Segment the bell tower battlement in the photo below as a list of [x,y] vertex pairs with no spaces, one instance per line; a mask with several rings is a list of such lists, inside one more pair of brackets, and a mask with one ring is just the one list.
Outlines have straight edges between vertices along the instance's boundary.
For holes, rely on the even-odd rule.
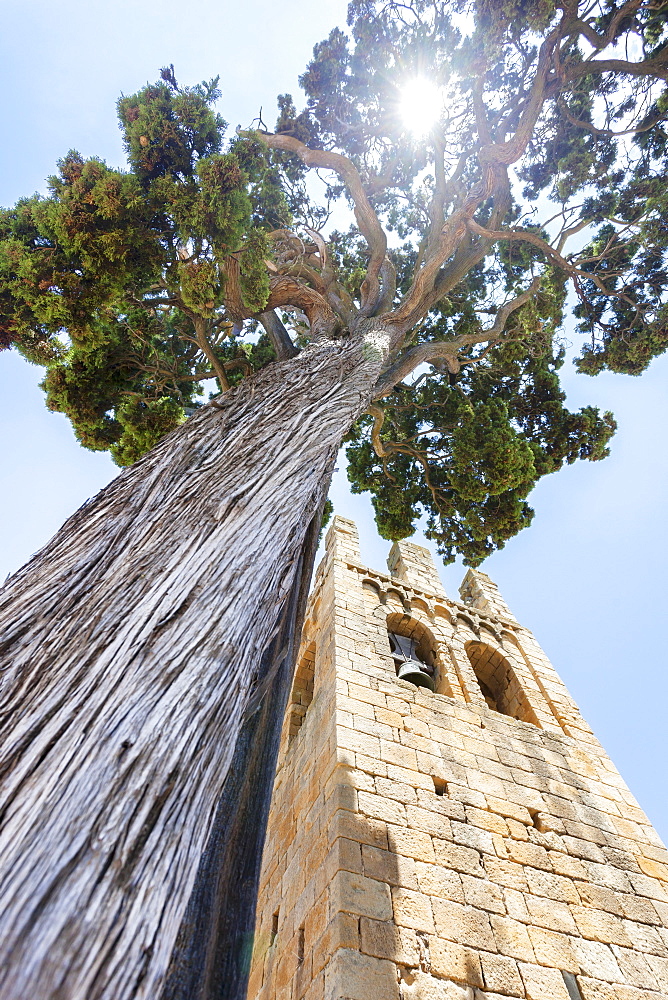
[[283,731],[263,863],[248,1000],[657,1000],[668,997],[668,854],[532,634],[517,621],[487,574],[472,569],[465,576],[459,601],[446,596],[429,551],[408,541],[393,545],[385,573],[362,565],[355,523],[336,516],[327,536],[325,556],[317,571]]

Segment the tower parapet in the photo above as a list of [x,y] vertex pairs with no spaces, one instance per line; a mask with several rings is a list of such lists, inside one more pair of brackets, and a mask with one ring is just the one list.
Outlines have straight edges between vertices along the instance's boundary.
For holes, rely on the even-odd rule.
[[393,543],[388,555],[387,564],[391,576],[427,593],[436,593],[446,595],[431,553],[427,548],[405,540]]
[[[466,574],[460,602],[447,599],[426,549],[404,541],[392,549],[389,574],[361,564],[354,523],[338,517],[328,532],[326,556],[316,576],[283,735],[264,856],[249,1000],[666,1000],[668,996],[668,853],[589,727],[535,638],[515,620],[490,578],[476,570]],[[415,666],[402,672],[415,683],[401,679],[402,655]]]
[[476,569],[469,569],[465,576],[459,589],[460,595],[463,603],[495,617],[515,620],[514,615],[501,595],[497,586],[488,575]]

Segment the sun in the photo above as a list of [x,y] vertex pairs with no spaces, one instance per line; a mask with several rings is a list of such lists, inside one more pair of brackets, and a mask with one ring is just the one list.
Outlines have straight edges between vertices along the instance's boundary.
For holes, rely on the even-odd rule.
[[405,84],[402,89],[399,105],[400,115],[405,126],[416,136],[424,136],[438,123],[443,114],[444,108],[444,96],[443,89],[424,77],[416,77]]

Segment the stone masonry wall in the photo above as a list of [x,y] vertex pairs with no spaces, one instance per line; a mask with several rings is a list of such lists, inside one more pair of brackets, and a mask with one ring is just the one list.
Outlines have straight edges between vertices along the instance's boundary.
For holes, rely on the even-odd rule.
[[[318,570],[302,647],[305,658],[295,683],[295,702],[300,701],[314,655],[313,694],[297,731],[288,708],[265,850],[249,1000],[657,1000],[668,996],[668,854],[530,632],[518,624],[486,574],[469,572],[462,587],[463,602],[447,599],[427,551],[405,542],[395,546],[390,559],[394,578],[361,565],[354,523],[338,517],[328,535],[326,556]],[[432,645],[436,666],[436,694],[397,679],[387,636],[387,624]],[[488,707],[503,695],[518,719]]]

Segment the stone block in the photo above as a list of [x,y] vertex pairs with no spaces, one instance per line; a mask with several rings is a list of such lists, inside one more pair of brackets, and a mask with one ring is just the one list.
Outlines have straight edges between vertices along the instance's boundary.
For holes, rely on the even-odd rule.
[[402,1000],[470,1000],[470,991],[468,987],[455,983],[444,981],[425,972],[401,969],[401,990]]
[[[409,805],[406,810],[406,815],[408,826],[422,831],[439,838],[446,839],[451,839],[452,835],[451,824],[449,819],[438,811],[432,811],[427,809]],[[434,795],[434,799],[438,798]]]
[[572,880],[543,870],[527,867],[525,870],[529,891],[535,895],[566,903],[580,904],[580,896],[576,887]]
[[572,946],[573,939],[566,935],[534,926],[528,926],[528,931],[536,961],[540,965],[561,969],[576,973],[579,969],[579,963]]
[[657,987],[664,991],[668,991],[668,960],[667,958],[650,954],[646,956],[646,960],[652,971],[655,977]]
[[396,729],[401,728],[403,716],[397,712],[384,708],[375,708],[375,717],[377,721]]
[[524,990],[523,983],[515,960],[506,956],[482,952],[480,956],[485,988],[505,995],[521,996]]
[[479,949],[490,951],[497,951],[491,928],[489,915],[485,912],[450,901],[432,897],[432,905],[437,934],[447,940]]
[[611,946],[626,981],[635,987],[653,989],[658,983],[657,976],[654,969],[649,964],[649,957],[629,949],[623,949],[618,946]]
[[492,912],[505,914],[506,908],[501,889],[495,883],[483,878],[476,878],[463,874],[461,878],[466,903],[475,907]]
[[416,890],[419,888],[416,876],[416,862],[411,858],[407,858],[395,853],[364,845],[362,849],[362,858],[365,875],[389,884]]
[[487,877],[492,881],[502,886],[516,890],[520,892],[527,892],[528,890],[526,879],[523,866],[515,862],[509,861],[495,857],[485,856],[484,861],[484,867]]
[[569,878],[583,880],[587,879],[587,872],[583,864],[578,858],[574,858],[567,854],[563,853],[559,850],[549,850],[548,853],[554,872]]
[[[616,898],[620,905],[623,916],[635,922],[651,924],[662,924],[668,927],[668,906],[657,901],[651,901],[646,898],[628,894],[617,894]],[[662,913],[661,907],[665,907]]]
[[339,911],[368,916],[380,920],[390,919],[392,915],[392,907],[389,887],[383,883],[359,874],[340,870],[333,878],[330,889],[330,913],[332,917]]
[[368,757],[385,760],[387,759],[385,755],[381,753],[380,738],[365,733],[361,733],[343,726],[337,726],[337,740],[339,748],[350,750],[356,753],[361,753]]
[[397,853],[418,860],[428,862],[435,862],[434,848],[431,837],[426,833],[413,829],[392,825],[387,827],[389,849]]
[[632,944],[623,921],[612,914],[582,906],[572,906],[571,911],[582,936],[591,940],[617,944],[624,947],[631,947]]
[[527,906],[532,922],[538,926],[548,929],[578,935],[579,931],[569,907],[567,904],[556,902],[543,897],[538,897],[531,895],[526,895]]
[[387,698],[385,694],[377,690],[362,686],[357,683],[350,682],[348,686],[348,693],[350,698],[357,702],[364,702],[374,706],[385,707],[387,703]]
[[342,837],[373,846],[387,849],[387,825],[382,821],[370,819],[346,810],[339,810],[332,817],[329,824],[329,838],[331,843],[338,837]]
[[486,797],[489,810],[501,816],[515,820],[528,826],[532,824],[532,820],[531,815],[526,807],[520,804],[497,798],[494,796],[490,795]]
[[339,912],[331,919],[322,935],[312,948],[312,966],[313,976],[317,975],[323,970],[333,954],[341,948],[348,948],[357,949],[359,941],[359,919],[356,915]]
[[411,785],[417,789],[421,788],[433,794],[433,780],[430,772],[425,773],[421,771],[409,769],[393,764],[386,764],[386,775],[389,779],[399,781]]
[[358,804],[357,800],[358,794],[357,790],[351,785],[346,782],[337,781],[330,784],[326,792],[326,808],[330,811],[334,812],[338,809],[346,809],[353,812],[358,811]]
[[360,950],[364,953],[378,958],[382,958],[410,966],[417,966],[419,962],[419,950],[417,937],[413,929],[402,927],[397,927],[393,921],[377,921],[363,916],[360,920]]
[[580,938],[573,938],[572,943],[573,950],[583,974],[593,978],[611,982],[623,982],[624,978],[616,959],[609,946],[601,943]]
[[325,969],[325,1000],[400,1000],[399,990],[394,963],[387,960],[380,959],[347,949],[339,949]]
[[[301,1000],[324,1000],[324,995],[325,979],[324,972],[320,971],[312,981]],[[276,1000],[281,1000],[277,996]]]
[[665,957],[668,957],[668,950],[666,938],[667,932],[663,927],[659,930],[648,925],[638,924],[631,921],[623,921],[623,926],[627,936],[634,948],[640,951]]
[[375,787],[377,794],[385,798],[391,799],[411,806],[417,802],[417,793],[415,787],[404,782],[396,781],[382,777],[377,777],[375,781]]
[[362,854],[360,842],[340,837],[335,840],[326,857],[324,863],[328,878],[331,879],[338,870],[345,870],[358,873],[363,873]]
[[393,799],[363,791],[359,791],[356,796],[360,813],[371,818],[382,820],[400,825],[406,825],[406,808],[404,804]]
[[456,821],[452,821],[452,836],[455,843],[487,854],[496,855],[492,834],[486,830],[480,829],[467,823],[460,823]]
[[503,896],[506,906],[508,915],[521,922],[529,924],[531,920],[525,900],[525,894],[513,889],[503,888]]
[[409,747],[396,743],[385,740],[380,740],[380,756],[383,761],[409,770],[418,771],[416,751]]
[[[353,766],[371,776],[379,776],[386,777],[389,769],[385,763],[373,757],[369,757],[364,754],[357,753],[353,755]],[[339,749],[338,754],[339,759],[343,761],[343,755],[352,752]]]
[[450,870],[438,864],[429,864],[421,862],[415,862],[415,873],[420,891],[429,895],[451,900],[464,904],[465,900],[461,880],[459,873]]
[[483,830],[503,836],[508,836],[508,824],[505,819],[493,812],[481,810],[474,807],[466,807],[466,819],[468,823]]
[[665,994],[649,990],[640,990],[630,986],[623,986],[616,984],[610,984],[584,976],[579,976],[577,981],[583,1000],[665,1000]]
[[435,854],[435,859],[439,864],[457,871],[479,877],[484,875],[480,855],[477,850],[434,838],[433,847]]
[[537,844],[520,841],[510,840],[507,845],[509,859],[515,861],[520,864],[535,868],[539,868],[548,871],[552,871],[552,866],[548,852],[545,848]]
[[527,1000],[571,1000],[560,971],[529,964],[520,963],[519,967],[526,992]]
[[492,914],[490,918],[496,947],[500,953],[526,962],[532,962],[535,957],[526,926],[513,918]]
[[643,874],[636,874],[629,871],[628,879],[633,891],[650,899],[664,902],[668,901],[668,894],[665,888],[659,880],[647,876]]
[[418,788],[416,792],[417,796],[417,805],[431,812],[437,812],[452,819],[455,819],[463,822],[466,818],[465,807],[461,802],[452,800],[448,794],[436,794],[433,783],[429,789]]
[[396,887],[391,890],[394,919],[395,923],[400,926],[430,933],[434,933],[434,923],[430,899],[428,895],[400,887]]
[[482,977],[480,958],[477,952],[472,949],[434,936],[429,942],[431,966],[432,970],[436,975],[473,986],[484,986],[484,981]]

